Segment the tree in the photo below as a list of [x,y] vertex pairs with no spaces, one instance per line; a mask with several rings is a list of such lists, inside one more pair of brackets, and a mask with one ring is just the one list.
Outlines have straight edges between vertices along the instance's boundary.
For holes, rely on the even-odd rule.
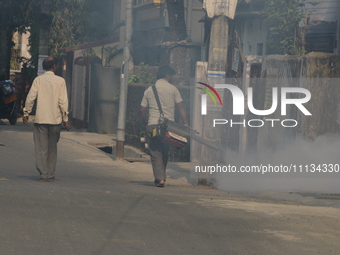
[[[304,8],[305,6],[306,0],[267,0],[262,14],[265,18],[268,23],[274,28],[274,31],[278,33],[277,36],[273,36],[268,40],[267,44],[269,48],[269,52],[274,53],[282,53],[292,55],[297,55],[305,53],[304,47],[305,41],[304,39],[305,35],[305,31],[309,14]],[[304,24],[300,27],[299,25],[302,20]]]
[[56,0],[52,9],[53,21],[52,23],[50,37],[50,55],[58,55],[58,49],[68,46],[75,46],[81,43],[99,40],[109,37],[110,31],[108,17],[110,8],[107,8],[110,2],[107,0],[102,1],[88,0]]
[[5,77],[6,79],[9,78],[10,57],[11,53],[11,49],[13,46],[12,37],[13,33],[17,31],[21,33],[26,32],[32,21],[33,17],[31,14],[37,8],[38,0],[8,0],[6,1],[0,1],[1,16],[0,23],[1,28],[0,31],[1,35],[0,44],[0,75]]
[[[111,10],[110,5],[113,0],[52,0],[50,7],[53,19],[50,27],[49,48],[49,55],[58,56],[58,50],[64,47],[71,46],[76,46],[82,43],[99,40],[109,37],[113,31],[109,26],[108,18]],[[9,78],[11,49],[14,45],[12,41],[12,34],[17,31],[21,33],[30,32],[29,44],[30,48],[31,59],[22,59],[24,70],[32,80],[35,76],[39,51],[39,36],[40,26],[47,23],[41,20],[45,17],[40,14],[40,5],[42,0],[2,0],[0,3],[0,32],[1,36],[0,43],[0,75],[4,75],[6,79]],[[112,57],[114,53],[119,54],[119,48],[116,53],[112,51],[110,56]],[[116,29],[123,25],[123,23],[117,25]]]
[[84,13],[84,8],[86,0],[71,0],[61,1],[59,0],[54,2],[54,6],[52,8],[52,12],[53,18],[51,27],[50,32],[50,55],[58,56],[58,50],[64,47],[69,46],[76,46],[78,43],[77,39],[84,29],[83,26],[84,26],[82,22],[83,18],[82,16],[86,16]]

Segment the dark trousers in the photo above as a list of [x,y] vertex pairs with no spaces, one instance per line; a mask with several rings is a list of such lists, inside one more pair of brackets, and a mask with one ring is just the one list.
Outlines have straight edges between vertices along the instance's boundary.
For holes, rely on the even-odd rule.
[[151,132],[153,128],[157,125],[151,125],[147,127],[147,135],[149,146],[149,151],[151,156],[151,160],[154,177],[155,181],[158,182],[164,180],[166,180],[166,168],[168,161],[168,159],[169,145],[163,143],[158,139],[151,138]]
[[54,175],[57,159],[57,144],[60,138],[61,125],[38,124],[34,124],[34,130],[33,135],[34,133],[35,152],[36,158],[36,167],[39,173],[40,173],[40,177],[45,179],[54,177]]

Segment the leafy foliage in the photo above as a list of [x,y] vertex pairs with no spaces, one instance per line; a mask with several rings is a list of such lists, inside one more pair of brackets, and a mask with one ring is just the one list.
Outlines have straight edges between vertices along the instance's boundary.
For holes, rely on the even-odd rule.
[[50,35],[50,55],[58,55],[58,49],[69,46],[76,46],[82,43],[100,40],[109,37],[111,32],[109,22],[107,22],[109,13],[108,10],[109,1],[107,0],[98,1],[94,0],[55,0],[52,9],[53,20]]
[[37,64],[34,58],[29,58],[21,57],[20,60],[23,65],[22,66],[22,73],[26,75],[28,78],[30,83],[32,83],[34,79],[37,75]]
[[9,78],[10,62],[10,58],[14,44],[12,41],[12,37],[13,33],[17,31],[21,33],[25,33],[33,20],[34,16],[30,15],[32,13],[37,9],[38,0],[7,0],[5,1],[0,1],[0,12],[1,20],[0,18],[1,36],[1,45],[6,47],[1,49],[0,62],[0,75],[4,75],[5,77]]
[[[111,61],[115,59],[118,56],[123,54],[123,48],[118,48],[118,45],[114,45],[116,46],[110,46],[104,47],[103,45],[103,50],[106,54],[105,63],[106,66],[110,66]],[[119,29],[121,27],[125,25],[125,21],[121,21],[121,22],[116,25],[116,26],[112,28],[112,33]]]
[[[112,0],[50,0],[50,7],[53,18],[50,30],[49,55],[59,56],[58,50],[68,46],[76,46],[82,43],[99,40],[107,38],[113,33],[110,22],[108,22],[111,9]],[[40,8],[41,0],[4,0],[0,2],[0,7],[6,15],[6,24],[0,24],[4,28],[8,31],[8,38],[1,38],[7,40],[7,44],[11,46],[11,34],[17,31],[21,33],[30,32],[29,44],[32,57],[30,61],[24,60],[24,67],[35,68],[39,52],[39,30],[41,25],[46,25],[41,21]]]
[[106,60],[106,66],[110,66],[110,62],[115,58],[120,55],[123,54],[123,50],[122,48],[118,49],[118,45],[116,45],[112,47],[110,46],[105,47],[102,49],[106,52],[107,56],[105,62]]
[[135,83],[150,84],[155,83],[156,79],[153,75],[152,76],[148,70],[148,65],[142,62],[139,65],[139,72],[133,73],[129,75],[128,83]]
[[[2,31],[6,31],[7,36],[2,36],[1,40],[8,46],[8,51],[7,56],[0,56],[2,59],[6,59],[11,53],[11,48],[13,47],[12,34],[17,31],[20,33],[30,32],[29,45],[30,49],[31,59],[22,58],[23,68],[23,72],[29,75],[30,80],[34,79],[36,75],[39,50],[39,34],[41,26],[46,26],[46,22],[42,18],[53,18],[50,28],[49,55],[60,56],[59,49],[70,46],[76,47],[80,44],[93,41],[101,40],[112,36],[115,30],[124,25],[124,22],[117,25],[118,26],[113,28],[109,21],[109,16],[112,10],[110,7],[113,3],[113,0],[49,0],[50,4],[51,16],[47,16],[40,15],[41,0],[2,0],[0,3],[1,13],[6,15],[5,24],[0,23]],[[112,61],[114,57],[121,53],[121,49],[115,47],[111,49],[107,49],[107,62]],[[10,62],[8,61],[8,68],[4,67],[4,60],[0,68],[9,74],[9,68]],[[82,54],[89,55],[93,54],[92,49],[88,49]]]
[[304,37],[305,33],[300,30],[305,28],[299,27],[299,23],[304,20],[305,21],[307,20],[309,15],[304,8],[307,0],[269,0],[265,2],[265,7],[262,14],[265,18],[268,23],[276,30],[272,31],[277,33],[277,36],[273,36],[269,39],[267,43],[269,47],[269,51],[273,53],[282,53],[292,55],[298,55],[304,53]]
[[39,0],[8,0],[6,1],[0,1],[0,8],[5,9],[6,9],[7,14],[8,24],[9,25],[7,29],[12,32],[18,31],[22,33],[26,32],[28,27],[30,26],[34,17],[32,14],[33,12],[37,12],[38,8]]

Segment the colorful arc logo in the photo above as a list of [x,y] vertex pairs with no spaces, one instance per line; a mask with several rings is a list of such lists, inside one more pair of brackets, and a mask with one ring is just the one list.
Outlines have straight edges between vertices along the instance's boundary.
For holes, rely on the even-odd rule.
[[[202,94],[201,97],[202,101],[201,112],[202,115],[206,115],[207,113],[207,94],[208,94],[216,106],[217,104],[217,102],[215,97],[214,96],[208,89],[198,87],[196,88],[202,90],[207,93],[206,94]],[[205,83],[200,82],[196,82],[198,83],[202,85],[203,85],[208,88],[215,94],[218,99],[221,106],[223,105],[221,98],[217,91],[211,86]]]

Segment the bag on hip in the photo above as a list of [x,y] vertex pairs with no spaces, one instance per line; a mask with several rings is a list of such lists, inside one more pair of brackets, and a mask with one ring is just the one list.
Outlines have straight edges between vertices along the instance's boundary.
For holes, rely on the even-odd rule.
[[173,132],[168,131],[169,123],[170,121],[165,118],[163,121],[160,117],[159,123],[151,132],[151,137],[152,139],[156,139],[163,143],[168,144],[177,148],[182,148],[187,145],[188,142],[186,138]]

